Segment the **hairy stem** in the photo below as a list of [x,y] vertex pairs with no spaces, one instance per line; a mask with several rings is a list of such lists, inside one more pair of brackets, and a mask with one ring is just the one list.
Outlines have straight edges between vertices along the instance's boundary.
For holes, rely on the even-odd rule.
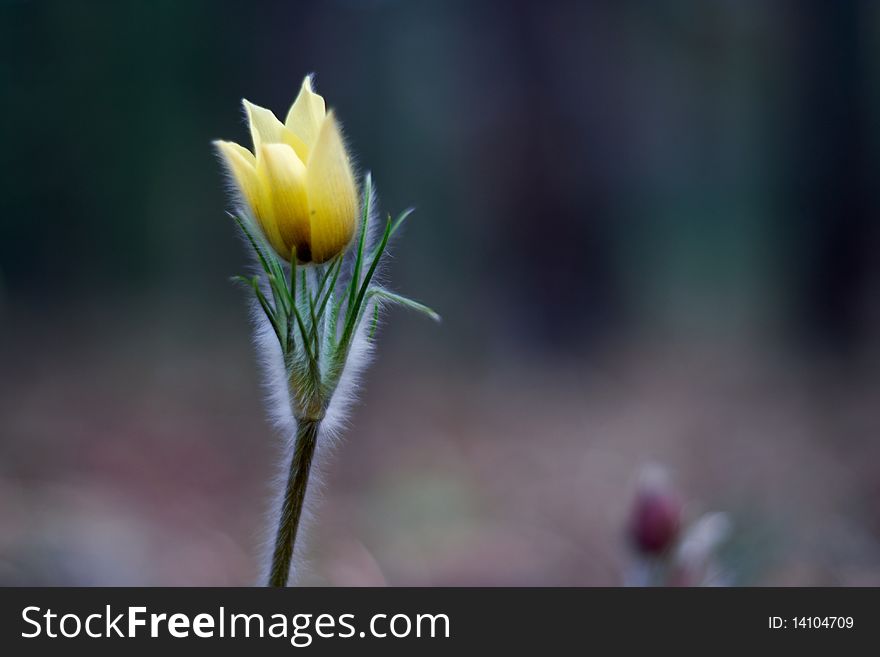
[[288,582],[298,528],[300,521],[320,424],[320,420],[297,420],[297,433],[280,515],[268,585],[274,587],[284,587]]

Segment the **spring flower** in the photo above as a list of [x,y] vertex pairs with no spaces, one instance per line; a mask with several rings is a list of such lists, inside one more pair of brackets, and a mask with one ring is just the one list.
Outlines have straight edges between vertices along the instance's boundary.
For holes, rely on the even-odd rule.
[[237,188],[240,207],[230,214],[245,237],[259,267],[255,275],[232,278],[252,291],[255,303],[256,342],[265,370],[270,414],[286,437],[281,481],[285,482],[277,501],[277,530],[265,577],[270,586],[285,586],[290,580],[297,551],[300,520],[311,496],[307,496],[309,479],[318,444],[338,433],[347,409],[357,394],[358,377],[369,357],[382,306],[401,305],[439,321],[439,316],[427,306],[378,285],[376,275],[391,238],[413,211],[409,210],[383,220],[373,206],[375,195],[370,173],[365,174],[360,204],[348,154],[332,112],[326,112],[323,98],[312,91],[311,79],[307,76],[283,124],[269,111],[244,101],[254,145],[254,153],[232,142],[216,141],[216,146]]
[[630,511],[628,537],[634,549],[634,558],[624,575],[625,584],[632,586],[706,586],[728,581],[728,574],[720,568],[716,553],[721,544],[729,537],[731,525],[727,515],[719,512],[707,513],[690,524],[684,523],[684,504],[679,492],[673,487],[665,470],[658,466],[652,465],[644,468],[640,474],[636,497]]
[[677,539],[680,531],[683,506],[679,497],[669,482],[664,470],[650,466],[643,471],[636,498],[632,507],[629,532],[631,541],[635,548],[643,554],[649,556],[661,555],[667,551]]
[[313,91],[310,77],[306,77],[284,123],[280,122],[271,111],[243,100],[253,141],[253,152],[229,140],[214,142],[247,205],[269,244],[287,263],[294,249],[299,263],[324,263],[343,251],[353,238],[358,210],[358,194],[349,156],[344,145],[338,124],[332,111],[326,111],[324,98]]

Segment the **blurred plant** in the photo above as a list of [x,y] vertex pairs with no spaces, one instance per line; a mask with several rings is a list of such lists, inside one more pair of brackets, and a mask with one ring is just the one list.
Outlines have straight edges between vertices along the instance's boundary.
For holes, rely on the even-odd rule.
[[647,557],[664,555],[677,540],[681,527],[681,520],[683,505],[677,493],[670,484],[665,471],[656,467],[649,467],[643,472],[632,511],[629,530],[631,542],[638,551]]
[[717,549],[728,540],[732,529],[728,514],[721,512],[710,512],[703,515],[693,522],[684,535],[676,550],[666,585],[677,586],[711,586],[726,585],[730,583],[728,575],[719,565],[716,556]]
[[705,514],[685,528],[683,524],[684,505],[678,491],[673,487],[665,469],[652,465],[644,468],[640,476],[635,499],[632,506],[627,536],[635,554],[625,576],[625,584],[632,586],[702,586],[722,583],[723,574],[717,566],[715,558],[716,549],[730,536],[730,522],[726,514],[718,512]]
[[356,391],[357,379],[368,359],[382,303],[401,304],[439,320],[439,316],[426,306],[376,285],[376,275],[390,239],[412,212],[408,209],[392,221],[390,215],[381,230],[375,230],[374,191],[369,173],[365,178],[358,225],[357,190],[350,160],[333,113],[325,111],[324,99],[313,92],[310,77],[306,77],[283,125],[272,112],[244,101],[254,145],[254,153],[232,142],[215,142],[231,175],[237,197],[237,210],[233,215],[259,265],[256,275],[234,277],[253,291],[255,302],[256,341],[268,380],[272,414],[285,435],[295,435],[279,506],[278,525],[268,576],[270,586],[285,586],[289,579],[312,464],[318,442],[336,432]]

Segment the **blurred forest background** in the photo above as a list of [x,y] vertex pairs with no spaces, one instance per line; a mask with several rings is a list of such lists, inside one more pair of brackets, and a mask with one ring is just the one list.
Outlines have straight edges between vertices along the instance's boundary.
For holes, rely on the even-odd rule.
[[240,106],[242,96],[284,115],[305,73],[316,72],[317,89],[337,111],[362,170],[372,170],[386,211],[419,208],[396,246],[390,273],[394,288],[434,306],[445,318],[440,326],[398,309],[385,316],[376,360],[344,438],[324,465],[323,499],[311,530],[307,582],[318,584],[616,585],[632,557],[624,534],[636,476],[646,462],[664,465],[687,499],[689,518],[711,508],[728,512],[734,528],[720,555],[730,584],[880,584],[880,90],[880,4],[869,2],[670,1],[665,3],[353,0],[284,2],[0,0],[0,511],[0,584],[251,584],[259,571],[265,512],[279,444],[263,417],[244,294],[227,281],[248,263],[229,218],[221,170],[209,143],[217,137],[249,144]]

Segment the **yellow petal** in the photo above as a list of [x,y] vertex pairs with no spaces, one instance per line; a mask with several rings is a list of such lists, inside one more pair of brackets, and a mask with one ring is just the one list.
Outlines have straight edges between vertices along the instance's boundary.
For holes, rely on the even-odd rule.
[[313,148],[318,136],[325,117],[325,103],[323,97],[313,92],[311,82],[311,76],[307,76],[303,81],[299,94],[288,112],[285,122],[286,127],[294,133],[309,149]]
[[346,247],[354,233],[358,208],[357,191],[351,165],[334,114],[329,112],[323,124],[307,164],[306,179],[311,215],[311,254],[314,261],[319,263],[330,259]]
[[295,152],[302,163],[306,162],[310,151],[303,141],[285,126],[282,126],[282,142],[290,146]]
[[241,193],[243,200],[248,204],[262,231],[274,249],[284,249],[284,243],[275,224],[264,220],[265,212],[262,201],[261,185],[256,170],[256,159],[252,153],[236,143],[225,141],[215,141],[214,143],[236,183]]
[[262,143],[279,143],[283,142],[282,135],[283,124],[277,119],[272,111],[261,107],[243,99],[242,102],[248,118],[255,153],[259,153]]
[[258,201],[259,191],[256,174],[256,163],[253,153],[233,142],[217,140],[213,143],[222,157],[227,169],[235,181],[244,200],[254,209]]
[[276,249],[286,261],[290,258],[292,247],[296,247],[298,259],[303,262],[310,261],[310,231],[308,198],[306,192],[306,169],[292,148],[286,144],[262,144],[257,159],[257,173],[259,177],[262,191],[262,196],[269,208],[269,215],[280,233],[285,249]]
[[285,143],[291,146],[303,162],[308,158],[308,148],[305,143],[275,117],[274,113],[267,109],[263,108],[243,99],[243,103],[248,117],[255,152],[259,152],[261,144],[280,143]]

